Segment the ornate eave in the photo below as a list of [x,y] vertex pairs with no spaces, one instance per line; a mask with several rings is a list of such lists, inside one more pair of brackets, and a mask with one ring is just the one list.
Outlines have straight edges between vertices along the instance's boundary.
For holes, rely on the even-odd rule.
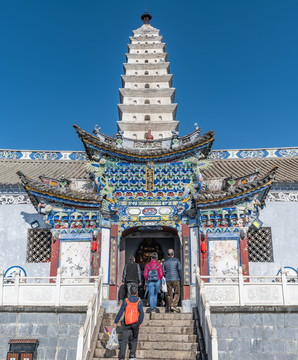
[[96,131],[97,136],[93,136],[80,128],[76,125],[73,125],[84,145],[87,155],[91,161],[99,158],[104,154],[110,156],[116,157],[120,160],[131,162],[137,162],[142,163],[151,161],[156,162],[167,162],[179,159],[186,156],[195,155],[203,158],[207,157],[211,149],[212,144],[214,140],[214,132],[212,131],[200,136],[200,131],[199,129],[188,135],[183,137],[174,136],[171,138],[155,140],[137,140],[119,137],[113,138],[106,136],[98,131]]
[[33,205],[38,212],[40,203],[58,203],[65,207],[71,208],[90,209],[99,208],[103,198],[95,193],[86,191],[84,192],[76,191],[72,190],[68,187],[64,187],[62,188],[44,183],[39,181],[33,180],[26,176],[19,170],[17,173],[21,180],[21,182],[27,193]]
[[233,206],[238,204],[242,202],[249,201],[256,196],[257,196],[262,206],[269,191],[273,181],[275,177],[278,166],[274,166],[272,170],[265,176],[261,179],[256,180],[246,184],[235,187],[230,188],[229,191],[214,193],[203,192],[194,196],[194,199],[196,203],[198,208],[202,209],[211,208],[218,208],[228,206]]

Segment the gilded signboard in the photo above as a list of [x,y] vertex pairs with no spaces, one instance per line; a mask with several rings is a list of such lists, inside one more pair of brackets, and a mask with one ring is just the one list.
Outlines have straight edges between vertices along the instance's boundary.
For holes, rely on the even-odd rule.
[[147,165],[146,170],[146,190],[149,191],[154,191],[154,164],[153,162],[149,162],[145,165]]

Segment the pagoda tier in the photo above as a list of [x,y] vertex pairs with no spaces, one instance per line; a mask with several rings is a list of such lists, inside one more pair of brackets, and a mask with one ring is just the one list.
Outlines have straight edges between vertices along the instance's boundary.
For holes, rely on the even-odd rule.
[[200,130],[198,129],[186,136],[180,137],[176,134],[169,138],[154,140],[138,140],[126,138],[119,135],[116,139],[106,136],[98,131],[96,131],[96,136],[90,134],[80,128],[76,125],[73,125],[84,144],[87,154],[90,160],[98,160],[104,155],[117,157],[118,159],[131,162],[137,162],[142,163],[151,161],[156,162],[168,162],[192,155],[201,158],[207,157],[211,149],[212,144],[214,140],[214,132],[210,131],[204,135],[200,135]]
[[[203,191],[194,195],[194,199],[198,209],[212,209],[235,206],[244,203],[250,202],[257,199],[262,207],[266,197],[275,178],[276,172],[279,166],[275,166],[267,175],[260,179],[256,179],[252,181],[248,181],[241,184],[235,186],[231,186],[225,191],[213,191],[207,187],[208,191]],[[256,174],[253,174],[246,177],[247,179]],[[223,184],[227,181],[224,179]]]
[[36,209],[38,211],[41,205],[47,204],[51,204],[53,206],[57,206],[66,208],[81,209],[99,209],[102,201],[102,197],[96,194],[92,189],[79,191],[73,190],[68,186],[62,187],[57,184],[57,186],[53,185],[47,184],[41,181],[33,180],[26,176],[19,170],[17,173],[21,180],[23,186],[28,194],[31,201],[33,205]]
[[165,50],[165,45],[162,41],[159,30],[152,27],[149,23],[151,19],[151,15],[145,14],[142,18],[144,21],[144,25],[133,32],[126,56],[127,62],[123,65],[125,74],[122,77],[122,89],[119,90],[120,96],[118,130],[122,133],[124,138],[139,140],[146,140],[149,132],[154,139],[162,139],[171,137],[173,131],[177,131],[179,123],[176,119],[176,112],[177,104],[174,104],[174,95],[175,91],[172,87],[172,80],[173,76],[169,73],[170,69]]

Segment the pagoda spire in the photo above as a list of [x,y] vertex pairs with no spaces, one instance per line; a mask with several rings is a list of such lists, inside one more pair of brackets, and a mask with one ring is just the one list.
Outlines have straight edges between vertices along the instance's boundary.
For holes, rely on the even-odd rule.
[[149,24],[151,19],[152,19],[152,16],[151,15],[147,13],[147,9],[146,8],[145,12],[141,17],[141,18],[144,22],[144,24]]
[[170,65],[167,61],[167,54],[165,51],[165,45],[159,30],[153,27],[150,23],[152,16],[146,11],[141,17],[144,23],[141,27],[133,31],[133,36],[130,37],[130,42],[126,56],[127,61],[123,64],[124,70],[124,75],[122,75],[122,88],[119,89],[120,97],[120,103],[118,106],[119,113],[118,132],[122,132],[124,137],[132,139],[145,140],[150,129],[154,139],[171,138],[173,133],[178,130],[179,122],[175,120],[177,106],[174,102],[175,90],[172,86],[172,74],[170,74]]

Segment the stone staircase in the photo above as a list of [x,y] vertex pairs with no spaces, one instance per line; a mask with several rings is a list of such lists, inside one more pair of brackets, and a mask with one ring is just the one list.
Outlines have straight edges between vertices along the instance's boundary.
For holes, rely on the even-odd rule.
[[[192,313],[165,313],[163,308],[159,308],[160,313],[153,313],[150,320],[150,315],[145,312],[144,320],[139,332],[137,354],[137,359],[142,359],[146,360],[159,359],[165,360],[172,359],[194,359],[199,358],[198,349],[197,337],[194,333],[194,322]],[[95,350],[93,360],[108,359],[118,359],[118,351],[111,351],[105,349],[107,338],[103,330],[103,326],[112,326],[115,318],[116,314],[105,314],[101,325]],[[118,326],[119,339],[121,342],[121,326]],[[130,353],[127,350],[126,359]]]

